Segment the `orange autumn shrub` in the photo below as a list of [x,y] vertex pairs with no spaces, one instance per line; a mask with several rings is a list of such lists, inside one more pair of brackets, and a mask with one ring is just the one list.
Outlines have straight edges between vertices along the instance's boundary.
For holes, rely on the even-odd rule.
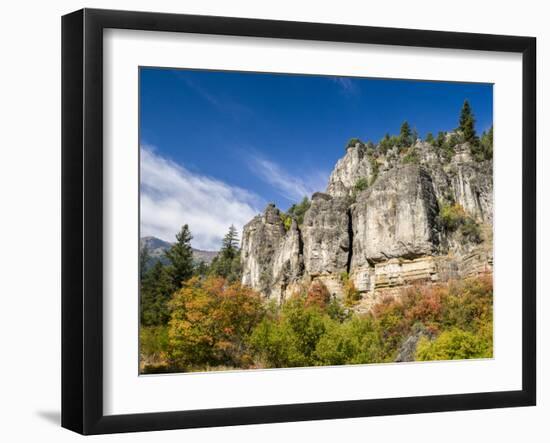
[[171,315],[169,326],[170,357],[173,363],[181,367],[206,368],[219,365],[238,367],[246,367],[252,363],[252,357],[247,353],[245,343],[248,336],[264,315],[264,307],[259,294],[250,288],[236,282],[230,284],[222,277],[209,277],[205,279],[194,277],[186,282],[182,288],[174,294],[170,304]]
[[[394,296],[386,296],[369,311],[357,311],[344,300],[333,298],[323,283],[317,281],[280,303],[266,303],[257,292],[239,283],[229,283],[221,277],[191,278],[174,294],[170,303],[170,320],[168,326],[168,344],[159,349],[166,350],[168,360],[164,365],[171,370],[185,371],[240,368],[309,366],[393,362],[400,356],[404,344],[412,337],[416,337],[418,345],[410,351],[413,359],[420,360],[466,358],[486,358],[492,355],[493,342],[492,281],[491,275],[437,284],[418,285],[394,291]],[[145,354],[154,363],[158,348],[143,340]]]
[[321,309],[325,309],[325,308],[330,301],[330,294],[324,283],[317,280],[312,282],[307,291],[305,302],[305,307],[313,306],[317,306]]
[[[374,307],[372,314],[377,321],[383,344],[386,362],[394,359],[401,344],[409,337],[422,331],[425,343],[429,342],[429,337],[436,338],[444,332],[453,329],[457,336],[463,331],[478,337],[483,344],[483,349],[492,349],[492,298],[493,294],[492,281],[492,276],[482,276],[448,283],[429,285],[418,285],[402,290],[400,295],[396,297],[387,297]],[[445,348],[451,342],[442,339],[437,345],[441,348],[440,355],[445,355]],[[422,358],[429,354],[423,353]]]
[[406,291],[403,301],[405,313],[405,317],[411,325],[419,321],[432,332],[438,332],[440,323],[442,318],[443,308],[442,301],[447,292],[445,286],[416,286]]

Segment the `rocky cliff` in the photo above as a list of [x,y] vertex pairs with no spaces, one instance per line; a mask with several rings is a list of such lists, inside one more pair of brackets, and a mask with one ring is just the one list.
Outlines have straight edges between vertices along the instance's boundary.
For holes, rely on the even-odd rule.
[[267,297],[282,300],[297,291],[306,288],[315,280],[322,281],[335,297],[344,297],[344,282],[351,280],[362,298],[358,308],[368,309],[382,295],[397,288],[420,282],[430,282],[464,277],[492,271],[492,229],[493,197],[492,160],[478,161],[472,158],[468,143],[456,144],[450,152],[443,153],[431,144],[418,140],[407,149],[392,148],[383,153],[376,147],[368,147],[359,142],[347,148],[345,155],[335,165],[325,193],[316,192],[300,226],[294,220],[287,231],[280,209],[271,204],[243,228],[242,244],[243,283],[257,289]]

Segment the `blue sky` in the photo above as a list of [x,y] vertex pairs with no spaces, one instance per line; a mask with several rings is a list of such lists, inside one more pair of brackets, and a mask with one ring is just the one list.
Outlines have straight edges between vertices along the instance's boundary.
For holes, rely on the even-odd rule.
[[182,223],[189,223],[194,236],[194,247],[216,250],[221,237],[232,222],[239,228],[270,201],[284,210],[304,196],[325,189],[328,177],[336,161],[344,155],[346,142],[353,137],[377,142],[387,132],[396,134],[405,119],[423,136],[430,131],[451,130],[457,126],[458,115],[464,99],[470,100],[477,122],[476,127],[479,133],[492,125],[492,84],[477,84],[316,76],[141,68],[140,73],[141,215],[142,235],[154,235],[170,241]]

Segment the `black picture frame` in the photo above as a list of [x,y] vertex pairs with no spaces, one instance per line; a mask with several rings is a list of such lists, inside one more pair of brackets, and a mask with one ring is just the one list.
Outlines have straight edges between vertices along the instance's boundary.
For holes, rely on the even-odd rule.
[[[312,420],[536,405],[536,38],[403,29],[173,14],[83,9],[64,16],[62,20],[62,426],[83,434],[95,434]],[[523,75],[522,122],[522,191],[523,199],[522,230],[522,390],[513,391],[310,403],[122,415],[104,415],[103,410],[102,274],[103,262],[103,146],[103,30],[109,28],[324,41],[507,52],[522,54]]]

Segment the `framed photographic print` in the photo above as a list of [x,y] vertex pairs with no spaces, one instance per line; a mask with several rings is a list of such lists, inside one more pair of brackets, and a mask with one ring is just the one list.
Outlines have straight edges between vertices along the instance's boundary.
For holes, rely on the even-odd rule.
[[62,426],[84,434],[92,434],[535,405],[536,399],[536,234],[535,73],[535,38],[232,18],[84,9],[62,17],[62,221]]

